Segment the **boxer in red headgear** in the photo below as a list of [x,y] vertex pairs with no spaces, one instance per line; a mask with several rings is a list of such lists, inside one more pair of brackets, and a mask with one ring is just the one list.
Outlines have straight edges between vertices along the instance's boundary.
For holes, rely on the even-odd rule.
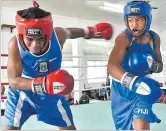
[[51,125],[57,126],[61,129],[67,130],[68,129],[72,130],[76,129],[74,125],[71,111],[69,105],[64,96],[72,92],[74,84],[73,76],[66,71],[61,69],[62,55],[61,49],[62,49],[67,38],[73,39],[82,37],[86,39],[96,38],[110,40],[112,35],[112,28],[111,24],[107,23],[99,23],[93,26],[90,26],[85,29],[79,28],[65,28],[57,27],[53,28],[53,21],[50,13],[40,9],[38,4],[34,2],[34,7],[18,11],[16,17],[16,21],[17,35],[12,38],[9,42],[8,61],[7,69],[8,71],[9,87],[7,105],[5,115],[6,127],[5,125],[4,130],[15,129],[20,129],[26,120],[33,114],[38,114],[38,120]]

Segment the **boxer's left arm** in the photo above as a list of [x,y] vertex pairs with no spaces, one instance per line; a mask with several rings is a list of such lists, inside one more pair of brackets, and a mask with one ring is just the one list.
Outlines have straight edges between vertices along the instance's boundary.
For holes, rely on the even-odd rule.
[[160,37],[156,32],[156,46],[155,50],[154,50],[157,57],[157,60],[155,62],[156,65],[153,71],[155,73],[160,73],[163,69],[163,65],[162,58],[160,50]]

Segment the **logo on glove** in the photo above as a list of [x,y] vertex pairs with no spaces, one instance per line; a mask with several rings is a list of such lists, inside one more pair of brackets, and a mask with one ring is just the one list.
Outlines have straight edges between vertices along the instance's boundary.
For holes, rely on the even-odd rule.
[[37,84],[39,85],[34,85],[34,89],[36,93],[37,92],[39,94],[45,93],[44,92],[43,88],[41,84]]
[[151,89],[150,88],[146,83],[142,82],[141,82],[137,89],[136,93],[137,93],[145,95],[149,95],[151,93]]
[[149,68],[151,68],[153,64],[154,60],[152,56],[150,55],[147,56],[147,61]]
[[59,82],[53,82],[53,90],[54,94],[56,94],[61,92],[67,87],[65,85]]

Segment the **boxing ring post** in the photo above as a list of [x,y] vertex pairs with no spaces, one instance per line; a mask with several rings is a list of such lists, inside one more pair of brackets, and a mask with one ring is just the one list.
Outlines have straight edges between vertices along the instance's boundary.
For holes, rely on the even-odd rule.
[[[72,41],[72,55],[80,57],[78,56],[84,56],[83,47],[84,42],[85,44],[85,39],[79,38]],[[84,89],[85,83],[85,81],[75,81],[74,86],[74,90],[78,90],[77,92],[74,92],[74,103],[76,103],[76,101],[79,102],[79,100],[82,95],[82,91],[79,90],[80,89]],[[75,79],[85,78],[87,76],[86,72],[87,74],[87,70],[85,69],[88,69],[84,67],[82,68],[75,68],[75,73],[74,75]],[[86,64],[84,63],[87,63],[86,59],[84,58],[85,59],[81,58],[72,58],[73,65],[76,66],[81,66]]]

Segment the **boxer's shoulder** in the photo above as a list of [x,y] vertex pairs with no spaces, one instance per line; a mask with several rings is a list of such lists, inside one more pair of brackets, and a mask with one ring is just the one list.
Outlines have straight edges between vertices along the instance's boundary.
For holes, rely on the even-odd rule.
[[128,35],[125,31],[123,31],[116,37],[115,42],[116,46],[118,44],[119,46],[119,43],[122,47],[122,45],[125,46],[129,46],[130,42]]

